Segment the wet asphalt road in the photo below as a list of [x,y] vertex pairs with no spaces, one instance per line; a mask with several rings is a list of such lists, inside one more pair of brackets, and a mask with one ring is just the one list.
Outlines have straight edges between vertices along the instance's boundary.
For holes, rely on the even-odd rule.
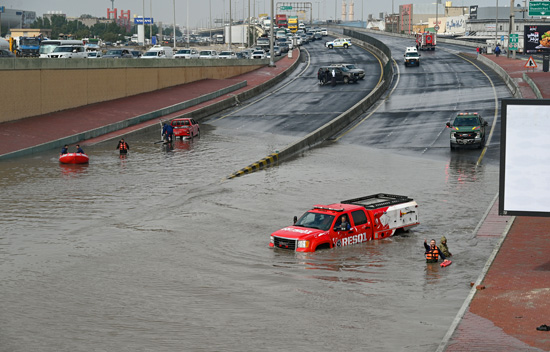
[[[172,151],[154,144],[159,131],[126,138],[132,149],[127,159],[118,159],[113,141],[89,147],[90,165],[70,167],[57,164],[56,150],[2,163],[0,170],[0,290],[3,304],[0,310],[0,351],[279,351],[283,350],[412,351],[434,351],[445,334],[497,240],[473,237],[473,232],[498,189],[497,138],[491,141],[484,161],[477,167],[480,150],[450,152],[443,127],[455,108],[475,108],[487,117],[493,114],[493,91],[487,77],[444,49],[424,54],[421,68],[399,68],[401,72],[396,88],[365,122],[338,138],[276,167],[229,181],[223,179],[230,173],[286,145],[314,129],[344,109],[349,96],[358,96],[378,79],[376,73],[356,85],[318,87],[312,66],[283,89],[255,104],[248,103],[214,117],[201,126],[202,138],[191,141],[177,141]],[[268,248],[269,235],[312,206],[380,192],[410,195],[420,204],[420,226],[407,235],[361,245],[301,255]],[[449,268],[426,265],[423,259],[422,239],[438,238],[447,235],[454,262]],[[320,44],[305,46],[319,65],[351,52],[327,52]],[[386,38],[397,60],[407,42]],[[374,70],[377,62],[357,48],[354,52]],[[496,79],[498,99],[509,95]],[[435,102],[432,109],[418,101],[424,96]],[[360,60],[346,55],[345,60]],[[305,103],[317,99],[319,104]]]

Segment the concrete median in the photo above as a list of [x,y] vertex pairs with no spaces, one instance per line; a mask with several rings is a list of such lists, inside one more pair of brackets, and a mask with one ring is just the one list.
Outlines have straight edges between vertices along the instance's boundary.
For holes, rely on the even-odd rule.
[[[383,64],[382,77],[378,85],[364,98],[352,107],[332,120],[298,141],[291,144],[285,147],[277,153],[279,163],[303,151],[314,147],[318,145],[341,131],[352,123],[356,119],[369,109],[385,92],[391,84],[393,73],[393,68],[390,49],[380,41],[365,34],[351,30],[346,29],[343,33],[347,36],[357,39],[353,44],[373,51]],[[251,172],[260,170],[262,165],[259,161],[250,165],[255,165],[253,169],[244,168],[248,171],[234,173],[227,178],[229,179],[247,174]]]

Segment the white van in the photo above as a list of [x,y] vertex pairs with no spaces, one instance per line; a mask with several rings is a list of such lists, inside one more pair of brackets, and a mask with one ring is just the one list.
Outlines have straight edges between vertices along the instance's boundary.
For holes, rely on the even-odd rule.
[[404,56],[404,65],[407,66],[419,66],[420,64],[420,55],[416,47],[407,47]]
[[145,59],[158,58],[173,58],[174,54],[173,49],[172,47],[165,46],[155,45],[139,58]]

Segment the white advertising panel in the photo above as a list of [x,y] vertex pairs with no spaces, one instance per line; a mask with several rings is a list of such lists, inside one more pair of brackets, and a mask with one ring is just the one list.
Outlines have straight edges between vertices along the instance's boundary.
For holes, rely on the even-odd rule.
[[550,101],[546,100],[516,99],[504,99],[502,103],[502,120],[501,143],[499,210],[499,215],[550,216]]

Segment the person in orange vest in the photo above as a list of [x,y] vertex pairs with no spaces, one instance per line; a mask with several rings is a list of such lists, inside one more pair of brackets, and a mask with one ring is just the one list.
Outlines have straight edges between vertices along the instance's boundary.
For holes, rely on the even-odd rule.
[[117,148],[120,152],[121,155],[123,155],[127,154],[128,150],[130,149],[128,144],[123,140],[125,139],[121,139],[118,143]]
[[428,263],[437,263],[440,256],[442,260],[445,260],[446,258],[442,251],[436,246],[436,242],[433,238],[430,242],[429,246],[425,238],[424,242],[426,261]]

